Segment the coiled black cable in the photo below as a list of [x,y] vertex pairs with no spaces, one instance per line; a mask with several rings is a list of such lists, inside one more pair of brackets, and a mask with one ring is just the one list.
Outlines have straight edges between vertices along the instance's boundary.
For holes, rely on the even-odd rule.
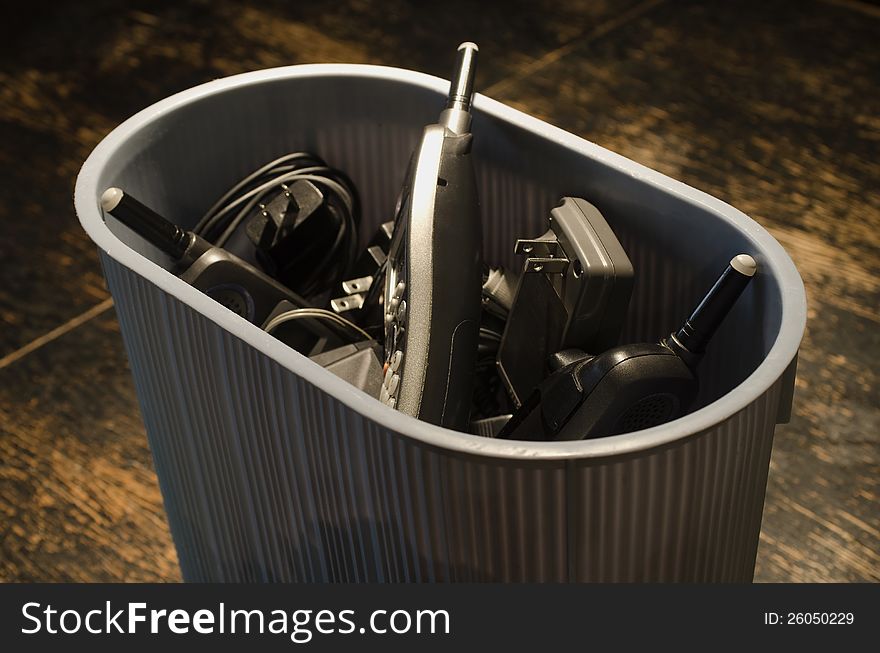
[[327,165],[323,159],[308,152],[294,152],[278,158],[262,166],[243,178],[227,191],[209,208],[196,225],[193,231],[215,245],[223,247],[246,220],[285,188],[281,184],[288,186],[300,180],[310,181],[319,189],[325,198],[326,209],[321,216],[330,223],[320,232],[328,235],[318,242],[304,238],[292,255],[297,258],[298,277],[287,285],[303,296],[312,297],[338,288],[356,259],[361,211],[359,195],[351,179],[342,171]]

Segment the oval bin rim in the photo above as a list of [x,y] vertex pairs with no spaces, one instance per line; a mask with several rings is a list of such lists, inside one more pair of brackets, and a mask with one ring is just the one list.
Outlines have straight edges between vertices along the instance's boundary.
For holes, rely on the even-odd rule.
[[98,205],[102,189],[97,186],[104,174],[112,153],[124,142],[165,115],[208,96],[281,79],[302,79],[312,77],[337,77],[379,79],[417,86],[445,95],[449,81],[421,73],[390,67],[355,64],[307,64],[250,72],[212,81],[176,94],[150,106],[123,122],[99,143],[82,166],[76,182],[74,200],[77,217],[92,240],[112,258],[153,283],[297,375],[383,427],[427,444],[471,455],[524,460],[554,460],[609,457],[650,449],[692,436],[719,424],[755,401],[780,378],[797,353],[806,323],[806,299],[803,283],[789,255],[765,229],[737,209],[705,193],[478,93],[473,104],[477,111],[520,126],[566,148],[589,157],[694,205],[700,205],[747,234],[761,254],[763,269],[777,277],[783,300],[781,328],[765,360],[739,385],[710,404],[672,422],[641,431],[592,440],[568,442],[540,442],[504,441],[458,432],[429,424],[391,409],[286,346],[242,318],[226,310],[193,287],[121,242],[105,225]]

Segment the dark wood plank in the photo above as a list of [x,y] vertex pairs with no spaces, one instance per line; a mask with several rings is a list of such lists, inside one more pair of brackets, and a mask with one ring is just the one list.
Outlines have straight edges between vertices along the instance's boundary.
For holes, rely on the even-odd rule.
[[112,310],[61,337],[0,371],[0,526],[0,580],[33,581],[155,581],[178,580],[180,575],[115,316]]

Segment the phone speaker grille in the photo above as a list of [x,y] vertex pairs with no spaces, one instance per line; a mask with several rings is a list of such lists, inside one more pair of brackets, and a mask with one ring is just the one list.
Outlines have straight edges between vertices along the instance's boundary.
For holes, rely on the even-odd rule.
[[679,402],[675,395],[668,393],[656,393],[642,398],[622,414],[615,429],[616,434],[632,432],[652,427],[668,421],[674,417],[678,409]]
[[231,284],[225,284],[210,289],[205,293],[210,297],[230,310],[246,319],[251,320],[253,315],[253,301],[244,289],[238,287]]

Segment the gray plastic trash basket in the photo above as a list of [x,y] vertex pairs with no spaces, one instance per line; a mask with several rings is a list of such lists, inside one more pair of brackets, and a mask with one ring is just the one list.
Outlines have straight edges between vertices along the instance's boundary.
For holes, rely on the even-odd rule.
[[119,225],[107,228],[98,209],[101,191],[112,184],[125,188],[173,220],[189,227],[212,200],[250,169],[287,151],[311,149],[350,174],[362,193],[366,235],[390,217],[407,161],[424,124],[436,119],[448,85],[440,79],[397,69],[354,65],[308,65],[254,72],[208,83],[158,102],[125,122],[102,141],[82,167],[74,198],[79,219],[101,251],[107,282],[112,292],[184,577],[188,581],[746,581],[752,579],[774,428],[789,412],[797,354],[806,320],[803,284],[790,258],[764,228],[717,199],[485,97],[477,96],[473,129],[483,210],[486,260],[512,265],[514,239],[540,233],[550,209],[562,195],[584,196],[601,208],[636,266],[636,285],[623,341],[654,341],[677,325],[731,255],[743,251],[755,255],[761,271],[718,333],[701,367],[700,409],[674,422],[640,432],[584,442],[536,443],[499,441],[442,429],[400,414],[348,385],[170,274],[163,256]]

